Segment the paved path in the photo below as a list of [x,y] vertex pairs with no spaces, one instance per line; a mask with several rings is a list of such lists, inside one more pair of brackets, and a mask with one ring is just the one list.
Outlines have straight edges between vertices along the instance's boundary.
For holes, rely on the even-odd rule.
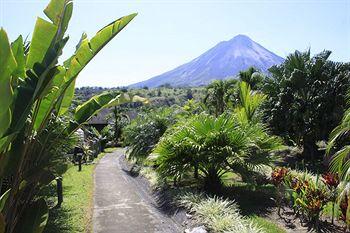
[[137,185],[124,169],[121,164],[121,160],[124,153],[123,149],[119,149],[114,152],[106,154],[100,161],[96,167],[94,178],[95,185],[93,217],[93,233],[166,233],[181,232],[177,225],[168,217],[160,213],[149,200],[149,195]]

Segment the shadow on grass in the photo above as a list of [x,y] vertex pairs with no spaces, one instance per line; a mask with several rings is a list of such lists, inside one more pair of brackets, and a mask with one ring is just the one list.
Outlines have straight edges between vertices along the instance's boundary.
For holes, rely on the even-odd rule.
[[72,209],[66,207],[67,203],[64,199],[69,197],[74,189],[73,185],[67,185],[67,183],[64,184],[64,190],[63,201],[62,206],[58,208],[56,206],[57,202],[56,183],[57,182],[53,182],[41,190],[41,196],[44,197],[49,207],[49,218],[43,233],[68,233],[77,232],[77,228],[73,225],[71,220],[74,214]]
[[64,233],[73,232],[73,229],[70,224],[67,224],[67,218],[68,220],[70,215],[71,215],[69,210],[67,210],[61,207],[62,208],[54,208],[50,209],[49,214],[49,218],[47,226],[44,231],[44,233]]
[[276,207],[276,204],[274,200],[275,194],[275,187],[272,185],[266,184],[268,185],[251,185],[243,183],[241,184],[235,184],[224,188],[223,196],[227,198],[234,199],[239,206],[243,215],[257,215],[262,216],[266,215],[271,212],[274,207]]
[[[54,181],[53,183],[45,187],[41,192],[41,196],[45,198],[50,209],[49,210],[49,218],[46,226],[44,230],[44,233],[69,233],[74,232],[74,230],[67,220],[69,219],[71,214],[71,210],[64,208],[64,206],[57,208],[55,206],[57,202],[57,201],[56,185]],[[69,192],[69,191],[74,187],[65,185],[64,189]]]

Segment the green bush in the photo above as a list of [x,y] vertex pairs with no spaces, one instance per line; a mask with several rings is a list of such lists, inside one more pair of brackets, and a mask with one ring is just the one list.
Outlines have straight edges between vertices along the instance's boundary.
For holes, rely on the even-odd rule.
[[129,146],[128,150],[130,159],[135,159],[139,162],[143,161],[151,152],[161,137],[166,131],[168,127],[174,124],[176,119],[175,118],[176,112],[171,108],[166,108],[159,110],[141,114],[138,117],[131,121],[130,125],[126,126],[123,131],[124,143],[125,145]]
[[231,171],[240,174],[244,180],[249,181],[252,177],[252,173],[260,170],[264,167],[272,164],[276,158],[272,152],[282,148],[281,140],[277,137],[270,135],[266,126],[260,122],[257,109],[263,99],[261,94],[251,91],[249,87],[245,82],[240,83],[240,104],[236,107],[231,115],[227,114],[223,114],[217,117],[205,114],[195,115],[178,123],[160,142],[157,146],[154,151],[158,156],[157,160],[158,170],[160,174],[166,177],[172,177],[174,181],[179,180],[192,171],[195,179],[203,178],[205,191],[219,193],[222,185],[222,177],[226,172]]
[[194,216],[196,221],[200,224],[204,224],[211,232],[216,233],[263,233],[262,228],[251,222],[252,221],[244,217],[240,214],[238,206],[235,202],[217,197],[209,197],[202,194],[186,193],[178,197],[178,203],[182,206],[189,210]]
[[321,154],[316,144],[317,141],[327,140],[330,132],[340,121],[346,106],[346,94],[349,87],[350,75],[350,67],[349,63],[339,63],[328,60],[331,51],[324,51],[312,57],[309,50],[305,52],[297,51],[289,55],[281,65],[275,66],[269,69],[271,74],[265,81],[263,89],[268,98],[265,105],[265,118],[275,134],[283,136],[290,145],[296,145],[303,148],[303,155],[309,159],[321,159]]

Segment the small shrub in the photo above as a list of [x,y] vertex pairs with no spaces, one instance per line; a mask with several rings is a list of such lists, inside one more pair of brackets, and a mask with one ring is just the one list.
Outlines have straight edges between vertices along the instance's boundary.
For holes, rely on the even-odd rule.
[[178,203],[189,210],[194,214],[195,219],[198,223],[203,224],[212,232],[217,233],[262,233],[264,232],[260,227],[253,223],[248,219],[242,216],[239,211],[237,204],[233,201],[216,197],[209,197],[202,194],[186,193],[181,195],[178,199]]
[[[272,181],[278,189],[278,195],[281,199],[285,194],[282,193],[288,190],[291,205],[297,214],[299,214],[309,222],[314,223],[317,228],[320,216],[320,215],[323,210],[330,201],[333,201],[332,196],[332,187],[335,187],[337,182],[335,176],[328,174],[323,175],[323,182],[320,181],[319,176],[315,176],[308,172],[302,172],[293,170],[289,170],[285,168],[276,168],[273,172],[271,176]],[[278,205],[280,210],[281,201],[279,199]]]

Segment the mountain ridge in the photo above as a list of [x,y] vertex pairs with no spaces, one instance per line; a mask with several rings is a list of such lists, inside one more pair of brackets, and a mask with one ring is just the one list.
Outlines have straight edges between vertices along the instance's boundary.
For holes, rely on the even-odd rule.
[[264,73],[273,65],[282,63],[284,59],[265,48],[245,35],[240,34],[227,41],[222,41],[199,56],[192,60],[169,71],[144,81],[129,85],[134,88],[141,87],[155,87],[166,84],[170,84],[172,86],[196,86],[205,85],[216,79],[225,79],[237,75],[239,71],[244,70],[252,66],[253,66]]

